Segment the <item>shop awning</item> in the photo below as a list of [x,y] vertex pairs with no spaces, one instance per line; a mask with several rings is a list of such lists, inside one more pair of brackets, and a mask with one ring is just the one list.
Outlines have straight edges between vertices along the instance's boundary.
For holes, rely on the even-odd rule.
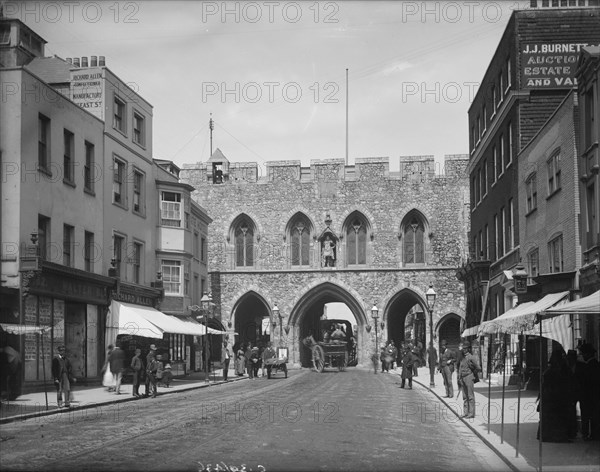
[[42,333],[48,331],[53,328],[49,326],[25,325],[14,324],[4,323],[0,323],[3,330],[10,334],[20,335],[27,334],[31,334]]
[[550,308],[538,314],[538,318],[546,319],[566,314],[589,315],[600,315],[600,291],[597,292],[577,300],[563,304],[562,305]]
[[471,327],[464,330],[461,335],[461,338],[465,338],[470,336],[474,336],[478,334],[479,326],[481,325],[477,325],[472,327]]
[[127,334],[162,339],[164,333],[191,335],[201,336],[206,334],[206,328],[202,325],[193,321],[185,321],[171,315],[167,315],[153,308],[122,302],[112,301],[107,320],[107,331],[113,340],[120,334]]
[[215,329],[210,327],[206,327],[203,323],[194,321],[191,317],[185,317],[185,319],[190,321],[192,323],[199,324],[208,330],[208,334],[214,334],[219,335],[228,334],[228,332]]
[[550,322],[545,323],[540,334],[539,326],[535,326],[538,314],[553,307],[567,304],[569,292],[567,291],[549,294],[536,302],[526,302],[508,311],[496,319],[485,322],[481,325],[481,334],[495,334],[499,333],[533,335],[534,336],[542,336],[559,342],[566,350],[572,348],[573,338],[571,322],[569,315],[563,315],[554,319]]

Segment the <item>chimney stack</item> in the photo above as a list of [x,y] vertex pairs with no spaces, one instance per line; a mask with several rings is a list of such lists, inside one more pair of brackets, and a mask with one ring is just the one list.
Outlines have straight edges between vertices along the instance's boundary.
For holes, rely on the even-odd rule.
[[73,58],[73,65],[76,67],[80,67],[80,59],[78,57],[74,57],[76,58]]
[[97,56],[91,56],[91,61],[90,66],[93,67],[97,67]]
[[88,57],[86,56],[81,58],[81,67],[88,67]]
[[66,61],[70,64],[72,64],[72,58],[68,57],[67,56]]
[[99,61],[98,65],[101,67],[104,67],[105,65],[105,56],[99,56]]

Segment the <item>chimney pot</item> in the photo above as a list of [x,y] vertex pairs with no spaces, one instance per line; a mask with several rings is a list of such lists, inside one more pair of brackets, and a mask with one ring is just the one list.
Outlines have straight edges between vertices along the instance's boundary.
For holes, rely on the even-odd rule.
[[91,61],[90,66],[93,67],[97,67],[97,56],[91,56]]
[[73,65],[76,67],[80,67],[80,59],[78,57],[74,57],[76,58],[73,58]]
[[105,56],[99,56],[99,64],[97,64],[101,67],[104,67],[105,65]]
[[82,57],[81,60],[81,67],[88,67],[88,57]]

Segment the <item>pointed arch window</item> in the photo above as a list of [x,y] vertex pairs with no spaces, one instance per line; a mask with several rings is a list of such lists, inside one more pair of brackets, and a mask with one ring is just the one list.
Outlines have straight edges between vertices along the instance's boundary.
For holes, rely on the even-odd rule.
[[292,266],[308,266],[310,263],[310,239],[311,227],[310,223],[306,217],[302,215],[299,215],[293,219],[289,228],[290,233],[291,251],[291,262]]
[[350,223],[347,227],[346,232],[347,243],[346,241],[347,261],[348,265],[362,265],[366,264],[367,228],[364,219],[358,216],[356,216],[350,219]]
[[252,223],[245,218],[244,217],[236,226],[234,232],[235,243],[236,263],[236,267],[249,267],[254,265],[254,228]]
[[404,228],[404,246],[403,250],[404,258],[404,263],[408,264],[415,263],[425,263],[424,238],[424,225],[421,219],[412,214]]

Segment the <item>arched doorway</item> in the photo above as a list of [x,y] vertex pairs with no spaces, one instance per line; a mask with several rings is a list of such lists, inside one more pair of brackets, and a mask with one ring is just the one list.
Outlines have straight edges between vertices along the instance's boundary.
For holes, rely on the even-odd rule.
[[404,343],[412,343],[414,347],[419,347],[423,352],[423,356],[426,345],[426,321],[424,304],[420,297],[414,292],[408,289],[404,289],[394,296],[389,303],[387,311],[387,340],[393,340],[395,345],[399,348]]
[[438,336],[439,344],[444,339],[447,343],[447,347],[456,351],[460,342],[460,324],[461,318],[456,313],[451,313],[444,316],[440,321],[438,325]]
[[234,348],[236,348],[241,344],[245,344],[251,342],[253,346],[264,344],[270,340],[270,331],[264,328],[270,324],[262,322],[265,319],[270,320],[270,309],[265,299],[255,292],[251,291],[242,296],[233,309],[234,322],[235,337]]
[[[317,340],[322,340],[321,320],[325,310],[325,305],[332,303],[340,303],[345,304],[356,322],[356,331],[355,336],[356,346],[356,358],[359,363],[361,359],[361,346],[364,340],[360,334],[364,331],[365,321],[365,316],[362,308],[356,298],[343,288],[330,282],[326,282],[311,289],[304,295],[292,310],[290,317],[290,324],[294,326],[296,335],[292,349],[296,350],[297,358],[302,367],[312,367],[312,353],[301,341],[311,334]],[[327,314],[328,318],[332,320],[332,315]]]

